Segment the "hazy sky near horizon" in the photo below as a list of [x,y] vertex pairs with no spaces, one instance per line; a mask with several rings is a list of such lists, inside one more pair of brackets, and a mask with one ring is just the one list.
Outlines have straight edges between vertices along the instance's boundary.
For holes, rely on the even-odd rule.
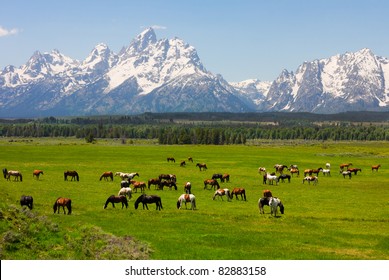
[[19,0],[7,1],[0,0],[0,72],[7,64],[19,67],[28,61],[35,51],[50,52],[55,48],[65,55],[83,61],[98,43],[106,43],[113,52],[118,53],[123,46],[128,46],[133,39],[146,28],[153,27],[158,39],[177,37],[195,47],[202,62],[207,69],[215,74],[221,74],[226,80],[231,82],[254,78],[262,80],[274,80],[284,69],[295,71],[299,65],[306,61],[325,58],[338,54],[357,51],[363,48],[370,48],[376,55],[389,57],[389,0],[272,0],[137,0],[113,0],[109,1],[93,0],[75,0],[59,1],[45,0],[23,1]]

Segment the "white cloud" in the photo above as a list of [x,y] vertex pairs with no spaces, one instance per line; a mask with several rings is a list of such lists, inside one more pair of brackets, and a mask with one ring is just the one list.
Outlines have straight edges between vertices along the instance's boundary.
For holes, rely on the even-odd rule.
[[0,27],[0,37],[10,36],[11,35],[15,35],[19,33],[19,30],[17,28],[7,29],[1,26]]

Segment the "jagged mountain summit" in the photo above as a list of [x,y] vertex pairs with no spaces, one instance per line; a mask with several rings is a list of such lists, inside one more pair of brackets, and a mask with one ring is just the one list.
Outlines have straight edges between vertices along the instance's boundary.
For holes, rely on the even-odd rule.
[[157,40],[155,33],[152,28],[148,28],[131,41],[129,46],[123,49],[117,54],[113,53],[105,44],[98,44],[84,61],[78,61],[65,56],[56,50],[46,53],[35,52],[28,62],[19,68],[8,66],[0,73],[0,117],[68,116],[73,115],[128,114],[147,112],[204,112],[209,111],[216,112],[220,111],[243,112],[253,109],[250,103],[239,98],[239,93],[219,75],[215,75],[205,69],[199,58],[195,49],[178,38]]
[[27,62],[19,68],[7,66],[0,73],[0,117],[82,116],[87,115],[131,114],[147,112],[235,112],[296,111],[324,113],[332,113],[363,110],[377,111],[389,109],[389,59],[374,55],[368,48],[354,53],[348,53],[310,62],[304,62],[294,73],[284,70],[274,82],[262,82],[258,80],[248,80],[237,83],[229,83],[220,75],[216,75],[206,70],[194,48],[178,38],[158,40],[153,29],[148,27],[117,54],[111,51],[106,44],[98,44],[82,62],[66,56],[55,50],[49,53],[35,52]]

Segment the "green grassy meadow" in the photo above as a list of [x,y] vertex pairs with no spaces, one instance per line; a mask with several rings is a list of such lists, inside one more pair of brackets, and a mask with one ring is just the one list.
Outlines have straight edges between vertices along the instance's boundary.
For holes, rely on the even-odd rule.
[[[70,139],[34,139],[30,141],[11,141],[7,138],[0,140],[1,168],[22,171],[23,182],[0,180],[0,207],[5,211],[10,206],[20,208],[19,201],[21,194],[34,196],[34,207],[33,212],[58,226],[58,231],[36,241],[47,244],[47,248],[58,251],[57,255],[40,253],[30,254],[27,245],[20,250],[2,251],[3,259],[53,259],[84,258],[75,254],[60,253],[61,249],[71,250],[65,246],[68,239],[81,240],[83,228],[94,228],[116,237],[132,236],[150,250],[149,258],[160,260],[214,260],[229,259],[310,260],[337,259],[368,260],[389,259],[389,142],[275,142],[258,145],[208,146],[163,146],[145,143],[121,144],[119,140],[98,140],[96,144],[86,144],[84,140]],[[149,206],[150,210],[134,209],[134,202],[139,194],[134,194],[127,209],[122,209],[118,203],[114,209],[110,204],[104,211],[103,206],[109,195],[118,193],[120,186],[120,177],[115,177],[113,182],[98,179],[104,171],[138,172],[141,176],[135,180],[144,181],[164,173],[176,174],[178,190],[156,191],[153,186],[145,193],[161,195],[163,211],[155,211],[155,203]],[[303,175],[293,177],[291,183],[281,182],[277,185],[263,185],[261,176],[257,170],[261,166],[272,172],[275,164],[297,164],[300,169],[325,167],[326,162],[331,163],[331,177],[319,176],[319,182],[316,186],[302,182]],[[212,200],[213,190],[204,190],[203,181],[211,178],[213,173],[227,173],[231,175],[230,183],[221,183],[222,188],[242,187],[246,189],[247,201],[235,200]],[[285,204],[285,214],[276,218],[269,215],[270,210],[266,205],[265,214],[260,215],[257,203],[264,189],[269,189]],[[183,193],[183,186],[188,181],[192,183],[192,191],[196,196],[197,210],[176,209],[177,198]],[[58,196],[70,197],[73,202],[73,215],[53,214],[52,204]],[[357,175],[345,180],[339,173],[339,164],[349,162],[363,171]],[[77,170],[80,175],[80,182],[63,181],[64,170]],[[38,180],[32,178],[33,169],[42,169],[45,174]],[[0,219],[0,235],[6,231],[7,219]],[[187,162],[186,167],[180,167],[180,161],[193,156],[194,163]],[[194,165],[205,162],[209,170],[201,171]],[[370,167],[375,164],[382,165],[378,172],[372,172]],[[166,157],[175,157],[176,163],[167,162]],[[114,257],[107,253],[103,258],[110,259]]]

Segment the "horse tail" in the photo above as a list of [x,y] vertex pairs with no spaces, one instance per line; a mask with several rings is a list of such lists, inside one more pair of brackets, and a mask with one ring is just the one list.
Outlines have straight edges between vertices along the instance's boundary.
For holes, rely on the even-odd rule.
[[71,199],[69,199],[67,205],[68,210],[68,214],[69,216],[72,212],[72,204],[71,206],[72,202]]
[[243,194],[245,202],[246,200],[246,194],[244,189]]
[[162,201],[160,197],[158,201],[159,203],[160,209],[163,209],[162,205]]
[[79,176],[77,172],[75,172],[76,178],[78,182],[79,180]]
[[99,180],[101,181],[103,177],[103,176],[105,174],[101,175]]
[[30,208],[31,211],[33,208],[33,197],[31,197],[31,203],[29,208]]
[[67,178],[67,172],[64,172],[64,179],[66,182]]

